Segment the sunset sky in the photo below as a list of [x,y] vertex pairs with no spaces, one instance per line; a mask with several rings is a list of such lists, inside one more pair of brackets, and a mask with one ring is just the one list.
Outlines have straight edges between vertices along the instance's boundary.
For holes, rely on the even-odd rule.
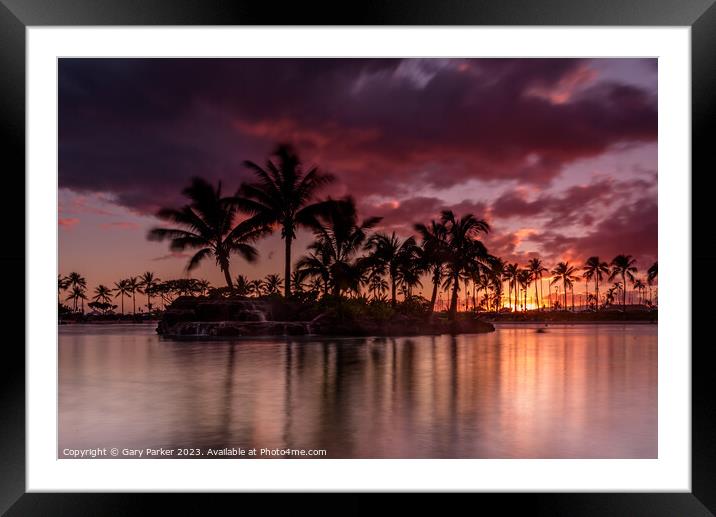
[[[484,239],[490,252],[521,265],[537,254],[551,267],[559,260],[581,261],[595,254],[608,261],[619,252],[635,256],[642,272],[657,258],[657,59],[59,59],[59,273],[79,272],[87,278],[90,289],[150,270],[163,279],[183,277],[188,254],[170,253],[167,243],[146,241],[147,229],[160,223],[153,215],[160,206],[182,205],[181,190],[193,175],[222,181],[227,194],[252,177],[241,163],[247,159],[263,164],[278,141],[294,143],[307,166],[316,164],[339,179],[324,195],[354,195],[362,217],[383,216],[382,230],[410,235],[413,223],[438,218],[440,209],[451,208],[460,215],[470,212],[489,221],[493,231]],[[283,251],[278,233],[260,242],[260,262],[249,266],[236,256],[232,264],[232,276],[242,273],[252,278],[282,272]],[[223,285],[223,276],[210,259],[191,275]],[[302,230],[293,251],[297,258],[312,237]]]

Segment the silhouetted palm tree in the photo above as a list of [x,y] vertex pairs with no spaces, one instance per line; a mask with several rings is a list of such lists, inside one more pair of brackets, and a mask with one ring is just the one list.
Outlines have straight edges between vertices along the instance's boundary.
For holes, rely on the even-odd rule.
[[391,292],[391,304],[395,305],[397,301],[396,294],[398,284],[404,281],[406,276],[410,276],[412,282],[417,281],[417,275],[411,274],[410,268],[416,263],[417,249],[415,240],[412,236],[402,241],[393,232],[390,236],[380,233],[373,234],[368,240],[364,248],[370,252],[367,261],[367,265],[380,274],[388,274]]
[[433,220],[427,225],[420,223],[414,226],[415,230],[420,234],[422,241],[421,245],[420,258],[423,268],[431,273],[431,281],[433,286],[430,301],[431,313],[434,311],[438,290],[444,274],[444,265],[447,258],[447,231],[445,225],[439,222]]
[[257,176],[258,182],[241,185],[239,205],[253,215],[263,224],[269,225],[278,224],[281,228],[281,235],[285,242],[285,252],[284,293],[287,299],[290,295],[291,261],[291,247],[298,227],[306,224],[311,220],[318,205],[310,203],[317,192],[335,178],[329,174],[321,174],[316,166],[304,171],[301,161],[292,147],[282,143],[277,148],[272,157],[268,159],[264,168],[251,161],[244,161],[245,166]]
[[567,262],[559,262],[551,272],[554,276],[551,285],[561,280],[563,284],[564,296],[563,310],[567,310],[567,288],[573,286],[573,282],[577,277],[573,274],[578,270]]
[[[79,291],[84,295],[87,287],[86,279],[77,272],[72,272],[67,276],[68,288],[72,289],[73,294],[76,295]],[[78,308],[77,306],[78,300],[81,300],[82,302],[87,299],[86,296],[74,296],[72,298],[74,301],[74,311],[77,312]]]
[[486,264],[489,256],[483,243],[477,239],[480,232],[489,232],[489,226],[486,221],[477,219],[471,214],[467,214],[461,218],[457,218],[451,210],[444,210],[441,215],[441,223],[446,226],[448,247],[447,264],[448,270],[452,285],[452,292],[449,313],[451,321],[456,318],[457,308],[457,298],[459,287],[460,276],[476,263]]
[[111,296],[112,290],[108,287],[102,284],[99,284],[94,291],[93,301],[101,304],[105,304],[105,308],[102,308],[103,313],[109,310],[107,306],[111,306]]
[[[367,231],[377,225],[383,219],[379,217],[370,217],[359,223],[354,200],[350,196],[339,200],[328,200],[320,203],[307,223],[313,230],[316,241],[308,247],[315,253],[319,252],[321,261],[327,263],[331,287],[334,295],[339,296],[343,290],[353,290],[358,288],[362,275],[363,270],[366,266],[365,261],[355,260],[355,256],[367,239]],[[303,264],[305,260],[298,261]]]
[[165,305],[172,303],[176,296],[180,296],[184,293],[190,293],[193,297],[193,286],[189,285],[190,279],[181,279],[179,280],[170,280],[159,283],[154,290],[155,293]]
[[276,294],[279,292],[282,281],[281,277],[276,274],[270,274],[265,277],[263,282],[264,294],[271,295]]
[[298,272],[294,270],[291,274],[291,289],[293,293],[299,293],[299,294],[304,292],[305,286],[303,282],[303,278],[301,276]]
[[594,279],[595,285],[595,294],[597,302],[596,305],[596,311],[599,307],[599,282],[602,280],[603,276],[609,274],[608,264],[605,262],[600,260],[598,256],[590,256],[582,267],[584,272],[582,276],[588,280]]
[[327,246],[320,242],[316,242],[309,245],[310,252],[298,260],[296,264],[296,272],[302,280],[310,278],[321,283],[321,289],[324,295],[327,295],[329,291],[331,258],[331,253]]
[[240,274],[236,277],[234,289],[239,296],[247,296],[250,290],[249,287],[250,280],[244,275]]
[[542,278],[544,273],[549,271],[548,270],[539,258],[532,258],[528,263],[527,269],[529,270],[531,275],[531,279],[535,284],[535,292],[537,308],[540,309],[541,305],[540,301],[541,293],[542,292],[538,293],[537,284],[539,281],[540,292],[542,287]]
[[[81,300],[82,302],[87,299],[85,292],[85,288],[79,285],[74,285],[71,289],[67,300],[73,300],[74,304],[74,312],[77,312],[78,300]],[[84,313],[83,308],[82,311]]]
[[388,282],[378,273],[373,273],[368,278],[368,288],[373,297],[373,299],[378,300],[383,299],[383,295],[389,288]]
[[620,288],[620,284],[614,284],[613,286],[609,287],[605,296],[605,305],[610,305],[614,302],[614,298],[615,298],[614,292]]
[[[404,296],[408,298],[412,296],[415,288],[422,288],[421,276],[424,272],[423,264],[415,257],[412,259],[404,263],[400,270],[400,279],[401,287],[404,291]],[[416,245],[416,249],[420,249]]]
[[201,279],[200,281],[199,279],[197,284],[200,290],[200,295],[205,296],[208,292],[211,287],[211,285],[209,281],[205,279]]
[[532,280],[532,275],[530,269],[520,269],[517,276],[517,280],[519,284],[523,291],[523,311],[527,311],[527,292],[530,284]]
[[658,263],[654,262],[649,268],[647,272],[647,282],[649,290],[649,305],[653,304],[652,291],[652,287],[657,279],[658,277]]
[[133,314],[136,315],[136,291],[141,293],[141,289],[139,283],[139,279],[134,276],[127,279],[127,283],[130,294],[131,293],[133,305]]
[[[517,302],[517,285],[519,270],[518,264],[512,263],[505,266],[503,275],[504,279],[508,282],[508,306],[511,312],[513,311],[512,302],[512,291],[514,286],[515,294],[515,302]],[[515,309],[517,304],[515,303]]]
[[131,292],[128,279],[123,279],[114,283],[115,298],[120,296],[121,302],[121,312],[124,316],[124,296],[130,296]]
[[586,297],[586,303],[587,307],[590,307],[592,304],[593,302],[596,307],[597,301],[596,297],[594,294],[590,293],[588,293]]
[[640,279],[635,279],[633,282],[633,287],[639,294],[638,304],[642,304],[643,302],[643,292],[646,287],[646,284]]
[[155,277],[154,273],[148,271],[140,276],[138,285],[141,293],[142,291],[147,297],[147,302],[148,312],[151,312],[152,305],[151,304],[151,298],[153,295],[155,289],[160,281],[159,279]]
[[265,224],[253,218],[245,220],[235,225],[234,221],[238,211],[238,197],[222,197],[221,181],[215,189],[202,178],[193,178],[190,185],[182,192],[191,202],[179,209],[163,208],[157,213],[158,217],[176,224],[182,228],[153,228],[148,235],[149,240],[170,240],[171,251],[197,250],[187,264],[187,271],[193,270],[206,258],[213,255],[219,268],[223,272],[228,287],[233,288],[230,272],[230,254],[237,253],[249,262],[255,262],[258,252],[252,244],[255,240],[269,232],[270,228]]
[[480,282],[482,277],[485,276],[485,272],[480,267],[476,267],[471,270],[469,275],[469,279],[472,283],[473,290],[472,295],[472,302],[473,310],[477,311],[477,298],[478,286]]
[[[487,264],[487,268],[481,268],[479,262],[476,261],[473,265],[473,274],[476,273],[488,279],[489,283],[488,285],[491,286],[494,293],[495,301],[494,312],[498,312],[501,308],[502,303],[503,281],[505,277],[506,265],[504,261],[497,257],[488,256],[486,258]],[[480,279],[478,276],[478,282]]]
[[257,297],[262,295],[263,287],[263,283],[260,279],[256,279],[249,282],[247,286],[249,295],[252,295]]
[[489,291],[493,284],[487,272],[482,273],[477,279],[476,286],[476,290],[485,292],[482,302],[479,304],[485,303],[486,308],[489,312]]
[[611,261],[611,270],[609,278],[610,281],[616,277],[621,275],[623,288],[622,297],[622,307],[624,312],[626,309],[626,283],[627,279],[632,282],[634,281],[635,277],[634,275],[637,271],[636,265],[636,260],[633,259],[631,255],[618,255]]
[[308,286],[308,291],[317,297],[321,293],[324,284],[322,282],[319,278],[314,278],[313,280],[309,281]]

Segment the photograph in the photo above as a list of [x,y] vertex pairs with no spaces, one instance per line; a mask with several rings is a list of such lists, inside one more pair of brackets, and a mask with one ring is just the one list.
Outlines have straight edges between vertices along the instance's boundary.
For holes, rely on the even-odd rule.
[[654,57],[525,58],[243,57],[238,58],[62,57],[57,58],[57,459],[659,459],[658,223],[658,59]]

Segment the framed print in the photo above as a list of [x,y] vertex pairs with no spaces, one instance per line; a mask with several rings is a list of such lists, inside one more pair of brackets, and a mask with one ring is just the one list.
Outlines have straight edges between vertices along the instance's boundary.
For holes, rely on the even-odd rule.
[[[6,425],[3,507],[10,515],[72,513],[90,504],[94,513],[131,512],[142,502],[117,493],[90,496],[76,492],[470,492],[547,514],[709,515],[713,508],[713,404],[709,399],[708,345],[692,331],[707,306],[705,279],[692,288],[692,278],[712,266],[699,200],[695,171],[715,165],[707,130],[713,125],[716,9],[708,2],[607,3],[600,6],[553,3],[405,4],[366,8],[350,19],[314,7],[269,14],[250,5],[157,3],[137,11],[115,2],[4,2],[2,59],[8,179],[26,196],[6,217],[26,214],[24,232],[12,224],[10,240],[26,243],[3,253],[6,267],[26,274],[8,274],[12,292],[25,293],[23,350],[14,342],[4,367]],[[8,315],[21,307],[13,296]]]

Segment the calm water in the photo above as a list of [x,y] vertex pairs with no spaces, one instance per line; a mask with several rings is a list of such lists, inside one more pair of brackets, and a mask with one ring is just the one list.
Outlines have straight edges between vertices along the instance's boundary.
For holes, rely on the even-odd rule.
[[538,326],[502,325],[494,334],[401,338],[174,342],[157,337],[153,325],[78,325],[59,328],[59,456],[64,448],[261,448],[326,449],[328,457],[343,458],[653,458],[657,456],[657,325],[600,325],[550,326],[545,333],[537,333]]

